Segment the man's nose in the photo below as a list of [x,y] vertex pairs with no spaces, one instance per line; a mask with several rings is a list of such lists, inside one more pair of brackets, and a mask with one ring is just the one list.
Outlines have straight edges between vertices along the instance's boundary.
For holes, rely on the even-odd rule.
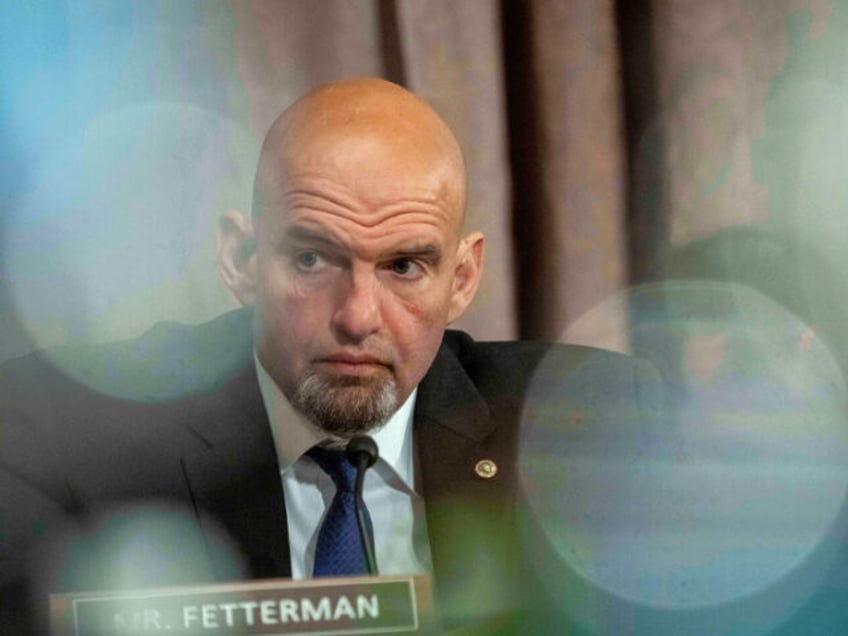
[[378,282],[373,273],[352,271],[341,292],[338,306],[333,318],[336,329],[350,340],[360,341],[379,330],[381,326],[381,317],[378,296]]

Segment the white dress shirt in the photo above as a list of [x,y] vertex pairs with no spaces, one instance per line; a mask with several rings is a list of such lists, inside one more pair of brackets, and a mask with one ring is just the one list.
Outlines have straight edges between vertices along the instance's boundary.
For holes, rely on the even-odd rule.
[[[379,460],[366,474],[363,487],[363,497],[372,521],[377,565],[380,574],[413,574],[431,571],[429,545],[426,534],[423,500],[415,491],[414,466],[412,442],[412,422],[417,388],[384,426],[371,434],[379,449]],[[261,392],[270,422],[282,479],[290,547],[292,578],[309,578],[312,574],[318,532],[325,513],[335,494],[335,487],[331,479],[305,452],[328,436],[292,406],[255,356],[255,364]]]

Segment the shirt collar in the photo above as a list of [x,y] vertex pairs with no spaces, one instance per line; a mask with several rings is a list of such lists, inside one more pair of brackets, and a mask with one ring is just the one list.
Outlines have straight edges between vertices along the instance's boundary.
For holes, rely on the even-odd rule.
[[[307,450],[326,439],[326,434],[301,413],[294,408],[265,369],[254,352],[254,361],[260,390],[270,423],[280,469],[284,474]],[[417,387],[404,403],[379,430],[369,433],[377,444],[381,461],[390,466],[410,490],[414,490],[414,479],[412,453],[412,423],[417,392]]]

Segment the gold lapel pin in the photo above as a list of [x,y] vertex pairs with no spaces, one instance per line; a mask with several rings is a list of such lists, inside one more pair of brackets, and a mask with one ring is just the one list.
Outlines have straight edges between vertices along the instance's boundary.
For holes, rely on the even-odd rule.
[[490,479],[496,475],[498,468],[496,463],[490,459],[482,459],[475,464],[475,471],[478,476],[484,479]]

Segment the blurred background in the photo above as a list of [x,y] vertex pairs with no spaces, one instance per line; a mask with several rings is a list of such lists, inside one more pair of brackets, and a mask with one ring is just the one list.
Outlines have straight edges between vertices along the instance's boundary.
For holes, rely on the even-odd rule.
[[[627,624],[641,624],[642,633],[839,633],[847,621],[848,443],[844,374],[848,358],[848,178],[848,0],[461,0],[35,1],[0,3],[0,361],[44,347],[132,338],[160,320],[202,322],[236,306],[218,281],[214,251],[216,220],[227,208],[250,208],[253,173],[261,140],[276,115],[310,87],[345,76],[376,75],[403,84],[430,102],[454,129],[464,149],[470,174],[468,225],[487,234],[486,274],[477,299],[458,325],[479,339],[545,338],[632,352],[651,358],[666,381],[665,420],[646,418],[640,429],[583,428],[584,412],[563,425],[558,395],[539,395],[536,409],[550,418],[529,422],[522,471],[539,488],[533,519],[552,559],[550,580],[585,586],[597,611],[580,619],[591,633],[628,633]],[[820,599],[798,610],[818,586]],[[557,602],[570,592],[554,587]]]

